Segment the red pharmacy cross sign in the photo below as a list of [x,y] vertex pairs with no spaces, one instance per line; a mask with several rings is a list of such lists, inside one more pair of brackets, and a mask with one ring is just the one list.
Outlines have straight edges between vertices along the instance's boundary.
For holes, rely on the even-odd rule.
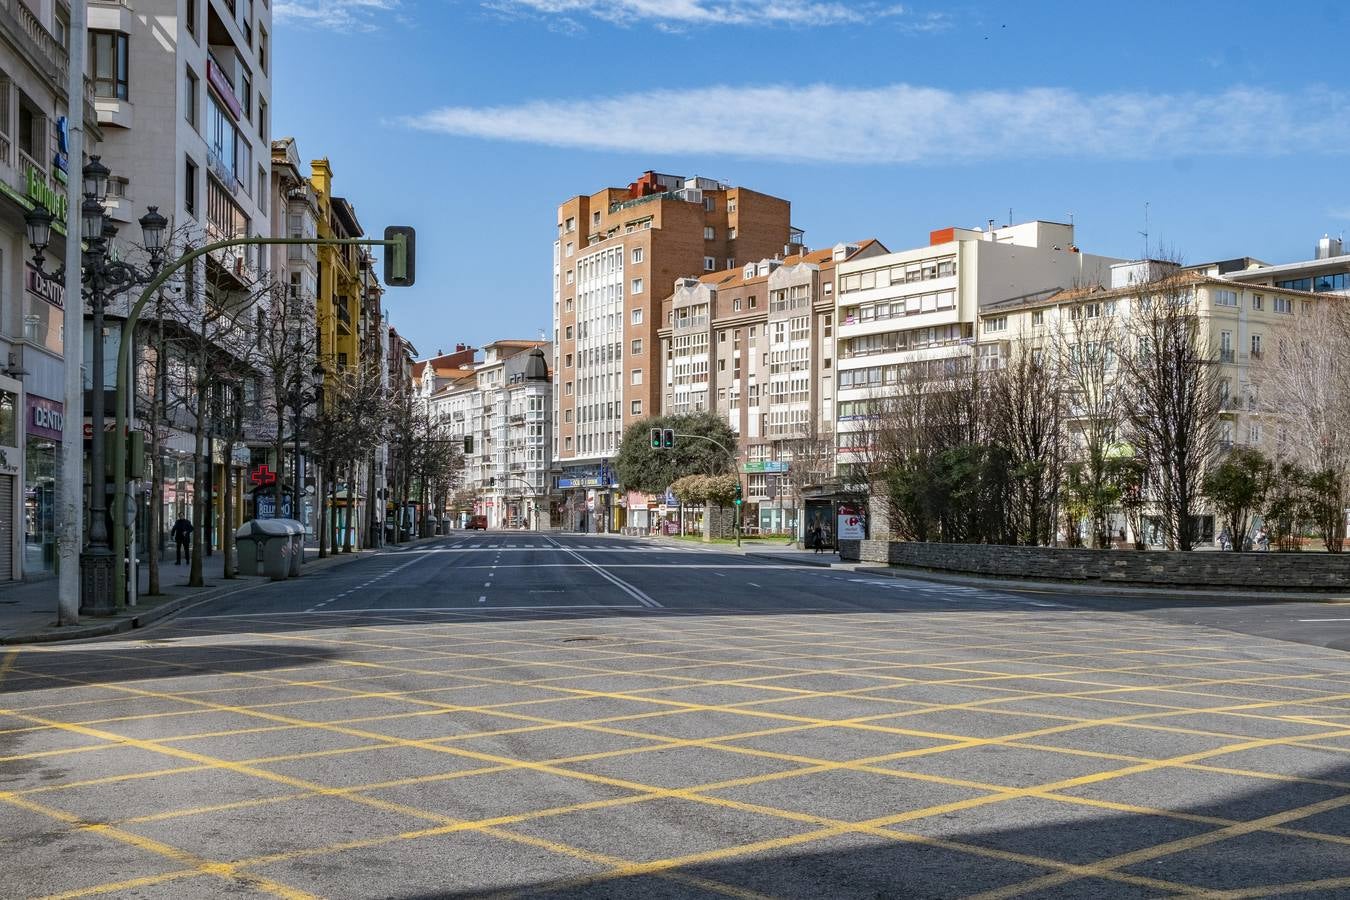
[[256,484],[261,485],[267,485],[274,484],[277,479],[276,473],[272,472],[266,463],[261,464],[252,471],[250,476],[252,481]]

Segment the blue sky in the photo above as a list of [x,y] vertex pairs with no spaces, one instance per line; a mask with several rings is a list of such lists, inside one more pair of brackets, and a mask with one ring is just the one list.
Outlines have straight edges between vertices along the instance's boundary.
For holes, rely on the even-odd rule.
[[353,201],[368,233],[398,222],[418,227],[418,286],[385,295],[394,323],[425,355],[457,343],[534,336],[550,323],[550,269],[555,207],[567,197],[633,181],[644,169],[713,177],[787,198],[810,247],[875,236],[894,250],[922,245],[933,228],[1031,219],[1074,220],[1083,250],[1125,257],[1141,255],[1147,202],[1151,248],[1166,248],[1190,262],[1244,255],[1280,262],[1309,257],[1316,238],[1350,228],[1350,102],[1341,65],[1350,14],[1340,1],[1288,4],[1183,2],[942,4],[776,0],[275,0],[274,134],[297,136],[302,157],[329,156],[339,192]]

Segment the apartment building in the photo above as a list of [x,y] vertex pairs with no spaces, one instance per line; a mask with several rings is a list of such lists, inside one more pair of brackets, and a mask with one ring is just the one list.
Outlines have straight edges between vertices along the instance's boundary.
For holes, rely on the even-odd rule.
[[[794,532],[802,498],[792,496],[790,469],[823,465],[825,454],[803,452],[811,442],[833,441],[835,384],[835,270],[841,263],[882,255],[887,249],[874,239],[756,261],[696,278],[676,279],[674,293],[663,301],[663,326],[659,332],[662,355],[663,414],[716,410],[737,434],[737,467],[745,476],[746,519],[765,533]],[[629,497],[629,525],[644,528],[642,500]],[[823,478],[833,473],[832,461],[819,474]]]
[[564,472],[558,483],[567,491],[572,508],[568,519],[589,530],[610,530],[622,526],[622,511],[610,493],[614,485],[608,468],[626,426],[649,416],[660,408],[662,392],[659,376],[662,363],[657,333],[661,325],[661,299],[677,277],[700,275],[794,250],[801,234],[791,226],[789,201],[707,178],[666,175],[649,171],[625,188],[607,188],[593,194],[574,197],[558,207],[553,280],[554,457]]
[[[1278,449],[1278,427],[1259,402],[1263,374],[1285,335],[1294,328],[1299,317],[1312,315],[1316,303],[1332,299],[1334,292],[1319,293],[1274,286],[1270,281],[1252,284],[1235,278],[1257,270],[1247,268],[1248,258],[1182,268],[1168,261],[1142,260],[1113,264],[1103,282],[981,305],[974,354],[986,368],[996,368],[1017,352],[1053,354],[1067,340],[1073,353],[1090,353],[1090,347],[1072,348],[1073,342],[1119,342],[1127,340],[1129,318],[1137,301],[1140,283],[1174,277],[1193,296],[1201,327],[1200,341],[1214,350],[1222,402],[1218,425],[1220,450],[1237,445],[1256,446],[1273,455]],[[1200,516],[1199,540],[1214,540],[1214,516]],[[1154,544],[1164,542],[1158,528],[1146,516],[1144,542]],[[1112,535],[1129,524],[1122,517],[1109,524]],[[1080,429],[1071,418],[1069,425],[1071,441]]]
[[[269,110],[271,98],[271,5],[250,0],[146,0],[132,4],[116,0],[89,0],[88,9],[89,44],[87,61],[102,140],[88,147],[111,171],[106,216],[127,235],[137,234],[136,220],[152,205],[168,218],[174,246],[238,236],[270,235],[271,157]],[[206,306],[239,314],[239,305],[251,302],[264,278],[270,257],[259,247],[215,251],[190,277],[190,289],[162,315],[172,326],[200,320]],[[157,461],[164,484],[162,523],[189,514],[195,492],[191,417],[176,415]],[[250,452],[244,445],[232,460],[219,459],[207,468],[212,498],[226,495],[217,487],[230,478],[245,486]],[[224,512],[214,500],[204,528],[208,549],[219,543]],[[245,403],[254,386],[246,384],[242,392],[220,391],[223,415],[232,415],[234,404]],[[222,333],[212,351],[238,358],[242,350]],[[156,327],[152,317],[144,319],[135,340],[144,347]],[[152,397],[150,383],[139,385],[138,411],[144,410]],[[137,530],[144,535],[150,523],[144,504]],[[242,503],[230,515],[243,515]]]
[[1207,274],[1220,276],[1242,284],[1308,292],[1341,297],[1350,296],[1350,255],[1347,255],[1343,239],[1323,235],[1316,243],[1313,257],[1309,260],[1273,265],[1249,258],[1210,263],[1202,267]]
[[41,204],[56,216],[43,268],[53,272],[64,264],[66,224],[79,216],[68,217],[64,181],[73,173],[78,178],[83,161],[69,158],[66,143],[68,115],[80,116],[89,144],[96,147],[101,135],[91,95],[68,103],[67,84],[69,70],[67,13],[61,4],[12,2],[0,6],[0,581],[51,577],[56,566],[56,509],[60,490],[64,379],[63,287],[40,280],[31,264],[24,214]]
[[[837,460],[842,474],[861,459],[861,425],[873,396],[896,388],[905,372],[949,374],[972,362],[980,313],[985,306],[1008,298],[1110,281],[1110,266],[1120,260],[1083,253],[1075,246],[1073,225],[1043,221],[983,229],[947,228],[931,232],[927,246],[840,263],[837,268]],[[993,352],[999,344],[980,351]]]
[[552,347],[544,340],[499,340],[484,346],[482,362],[473,362],[471,347],[469,360],[453,370],[447,366],[441,370],[442,387],[430,394],[428,401],[434,418],[443,424],[453,440],[464,442],[465,464],[461,495],[473,498],[465,513],[486,516],[489,527],[538,530],[548,526],[553,497],[551,466],[553,387],[547,361]]

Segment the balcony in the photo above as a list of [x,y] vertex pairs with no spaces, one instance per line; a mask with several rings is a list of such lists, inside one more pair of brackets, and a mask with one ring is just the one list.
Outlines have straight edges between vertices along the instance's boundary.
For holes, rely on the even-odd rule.
[[65,96],[67,75],[69,68],[68,52],[21,0],[0,0],[0,32],[5,33],[11,46],[18,48],[33,69],[48,81],[51,88],[60,96]]
[[1219,354],[1219,362],[1222,363],[1231,364],[1235,362],[1235,351],[1230,348],[1228,349],[1220,349]]

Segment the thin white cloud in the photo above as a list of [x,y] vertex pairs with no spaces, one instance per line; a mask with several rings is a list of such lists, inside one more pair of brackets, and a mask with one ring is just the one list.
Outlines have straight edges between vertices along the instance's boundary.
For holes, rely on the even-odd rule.
[[940,30],[948,25],[948,17],[939,13],[912,14],[902,5],[880,2],[845,3],[832,0],[483,0],[482,6],[498,13],[549,17],[566,21],[569,28],[578,27],[577,19],[585,17],[624,26],[650,22],[666,29],[700,26],[794,26],[813,27],[870,23],[883,19],[894,19],[904,27],[920,31]]
[[274,19],[280,23],[338,31],[369,31],[378,28],[382,19],[393,17],[400,5],[400,0],[277,0],[273,10]]
[[1350,143],[1350,101],[1326,90],[1292,94],[1240,87],[1213,94],[1084,93],[1060,87],[958,92],[903,84],[869,89],[829,86],[714,87],[686,90],[662,90],[577,100],[541,100],[502,106],[449,106],[399,120],[408,127],[453,135],[593,150],[849,163],[929,163],[1052,158],[1140,159],[1236,155],[1281,155],[1294,152],[1342,152]]

